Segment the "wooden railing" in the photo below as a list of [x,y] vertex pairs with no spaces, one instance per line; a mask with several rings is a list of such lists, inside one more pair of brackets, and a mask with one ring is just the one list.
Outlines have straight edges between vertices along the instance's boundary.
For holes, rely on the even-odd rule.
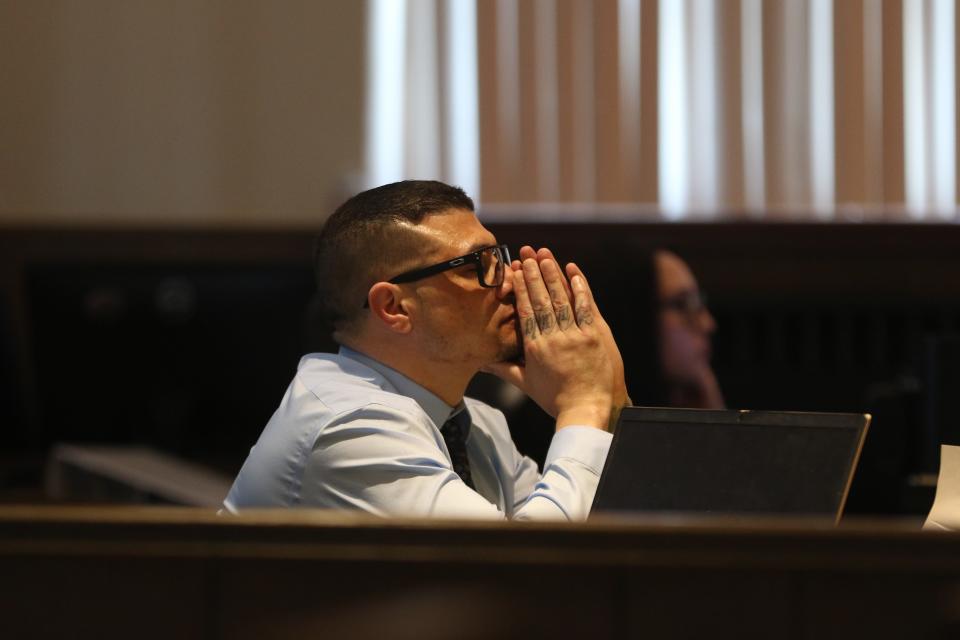
[[960,631],[960,534],[921,532],[917,521],[849,522],[839,528],[803,520],[646,519],[537,524],[415,520],[389,521],[341,512],[263,511],[223,517],[206,510],[155,508],[70,508],[0,507],[0,591],[4,612],[0,622],[2,637],[273,638],[295,637],[406,638],[485,638],[768,637],[787,638],[860,637],[888,638],[953,637]]

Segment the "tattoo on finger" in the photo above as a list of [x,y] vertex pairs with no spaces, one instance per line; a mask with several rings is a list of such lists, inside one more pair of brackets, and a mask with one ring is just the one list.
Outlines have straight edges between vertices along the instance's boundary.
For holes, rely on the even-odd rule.
[[572,322],[570,305],[563,305],[557,310],[556,315],[558,326],[563,330],[568,329]]
[[579,306],[576,310],[577,321],[578,325],[582,325],[586,324],[589,325],[593,323],[594,319],[592,311],[589,306]]
[[523,333],[525,338],[530,339],[534,338],[536,334],[537,328],[537,323],[535,318],[531,316],[524,320],[523,329]]
[[542,333],[547,333],[554,328],[554,321],[555,315],[552,309],[537,313],[536,320]]

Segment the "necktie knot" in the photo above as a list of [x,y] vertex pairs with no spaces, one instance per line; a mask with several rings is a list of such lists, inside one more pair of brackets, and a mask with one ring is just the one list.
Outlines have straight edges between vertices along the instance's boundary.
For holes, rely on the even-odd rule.
[[464,409],[448,419],[441,428],[441,433],[449,451],[454,472],[460,477],[462,481],[470,487],[475,488],[472,480],[467,453],[466,444],[471,425],[469,413]]

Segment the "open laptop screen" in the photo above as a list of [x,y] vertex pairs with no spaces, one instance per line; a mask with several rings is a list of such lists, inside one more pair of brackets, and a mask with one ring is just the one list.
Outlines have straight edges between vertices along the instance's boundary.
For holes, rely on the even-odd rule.
[[744,411],[705,411],[682,409],[626,408],[621,415],[593,505],[592,513],[607,511],[804,514],[822,514],[839,519],[869,420],[867,415]]

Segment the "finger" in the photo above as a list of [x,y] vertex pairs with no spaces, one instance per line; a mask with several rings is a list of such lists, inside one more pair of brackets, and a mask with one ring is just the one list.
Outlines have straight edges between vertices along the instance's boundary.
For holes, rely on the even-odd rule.
[[586,289],[592,293],[590,289],[589,284],[584,273],[582,271],[577,264],[571,262],[566,264],[565,270],[568,277],[572,280],[574,275],[579,275],[583,278]]
[[523,261],[522,266],[522,271],[527,292],[540,334],[547,334],[556,329],[556,317],[550,297],[539,266],[535,259],[530,258]]
[[[600,326],[609,330],[607,323],[601,314],[589,283],[579,266],[574,263],[567,264],[567,273],[571,278],[575,275],[582,279],[585,288],[588,304],[592,309],[594,322]],[[574,307],[576,311],[577,306],[575,303]]]
[[555,257],[553,251],[546,247],[542,247],[537,250],[537,258],[539,262],[545,259],[551,259],[555,260]]
[[580,328],[585,330],[595,323],[599,316],[598,312],[587,287],[585,278],[580,274],[575,274],[571,279],[571,284],[574,294],[574,310],[576,322]]
[[588,298],[589,303],[598,313],[599,311],[597,306],[591,289],[588,281],[579,266],[571,262],[566,265],[566,272],[571,281],[576,276],[580,277],[584,286],[585,292]]
[[511,267],[512,271],[516,272],[522,270],[522,263],[518,260],[514,259],[511,263]]
[[521,333],[525,344],[537,338],[540,332],[537,323],[535,314],[526,285],[524,272],[522,268],[514,271],[513,276],[515,304]]
[[520,248],[519,253],[519,257],[521,261],[528,259],[536,259],[536,252],[530,245],[525,245]]
[[[537,251],[537,260],[542,263],[545,260],[553,260],[558,266],[560,263],[549,248],[544,247]],[[572,300],[573,296],[567,277],[561,278],[566,291],[567,297]]]
[[573,316],[572,296],[567,293],[566,279],[556,262],[551,259],[545,259],[540,264],[540,270],[550,298],[557,325],[560,330],[566,330],[575,324]]

